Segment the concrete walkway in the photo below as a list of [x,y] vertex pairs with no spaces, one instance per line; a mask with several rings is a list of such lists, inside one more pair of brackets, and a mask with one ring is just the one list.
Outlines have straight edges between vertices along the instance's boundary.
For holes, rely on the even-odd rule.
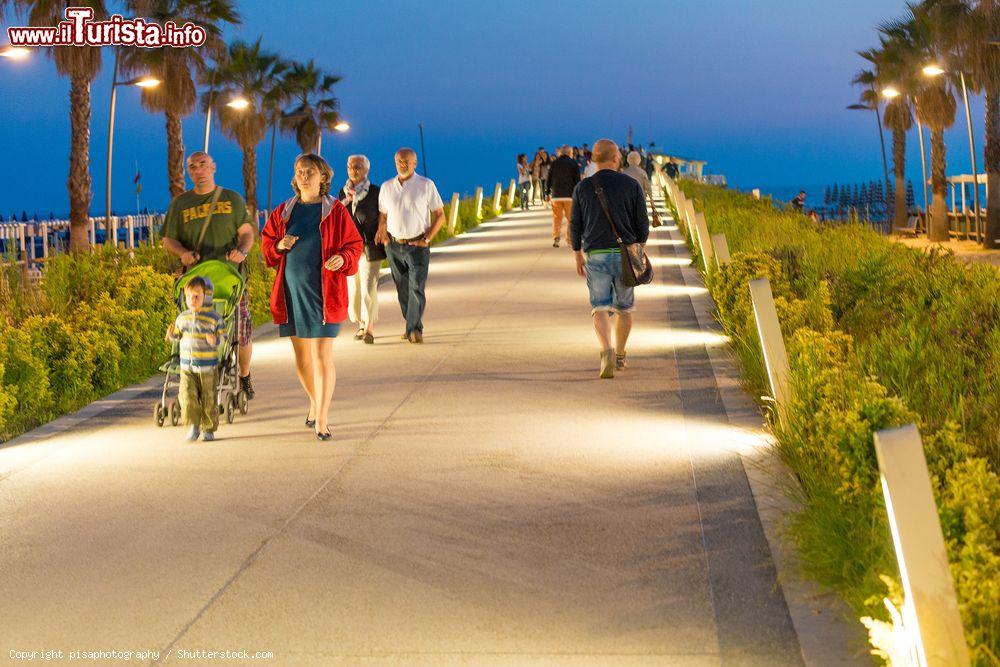
[[258,393],[250,414],[221,429],[217,443],[182,444],[183,429],[152,426],[152,397],[133,400],[42,441],[26,438],[0,451],[0,657],[12,650],[159,651],[159,661],[210,663],[219,657],[194,651],[248,651],[230,662],[246,664],[257,651],[273,653],[256,662],[273,664],[524,665],[801,665],[802,656],[738,451],[760,444],[760,434],[728,424],[708,355],[726,339],[699,328],[691,298],[705,292],[680,276],[687,254],[674,227],[659,228],[649,244],[658,272],[656,284],[637,290],[638,309],[627,370],[611,381],[597,379],[598,359],[583,279],[575,275],[570,250],[551,248],[548,212],[539,209],[491,222],[433,253],[424,346],[401,342],[402,322],[390,283],[381,288],[382,314],[374,347],[355,342],[347,325],[336,343],[340,379],[334,404],[333,441],[320,444],[302,423],[308,406],[295,380],[290,344],[271,335],[256,344],[255,375]]

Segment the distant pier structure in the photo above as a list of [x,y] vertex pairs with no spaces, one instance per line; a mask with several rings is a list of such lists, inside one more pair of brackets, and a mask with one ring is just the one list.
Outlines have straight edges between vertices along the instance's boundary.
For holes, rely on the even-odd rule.
[[660,153],[652,152],[651,154],[658,164],[662,166],[672,160],[678,167],[678,172],[679,176],[694,179],[700,181],[722,186],[727,186],[726,177],[721,174],[709,174],[705,173],[705,168],[707,161],[694,159],[665,153]]

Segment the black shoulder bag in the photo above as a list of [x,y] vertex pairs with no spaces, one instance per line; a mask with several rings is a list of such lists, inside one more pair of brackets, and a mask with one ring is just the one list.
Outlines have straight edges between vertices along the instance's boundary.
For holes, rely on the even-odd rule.
[[632,287],[650,283],[653,278],[653,269],[648,257],[644,251],[643,244],[639,243],[628,244],[624,243],[611,216],[603,188],[595,176],[593,177],[594,187],[602,208],[612,229],[621,250],[622,281],[625,286]]

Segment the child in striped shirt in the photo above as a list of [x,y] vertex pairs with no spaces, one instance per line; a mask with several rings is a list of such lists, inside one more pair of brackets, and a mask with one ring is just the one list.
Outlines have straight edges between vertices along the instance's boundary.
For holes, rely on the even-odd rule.
[[214,440],[214,433],[218,427],[219,419],[216,386],[218,359],[218,348],[225,333],[224,320],[212,307],[205,305],[208,285],[205,279],[195,276],[184,286],[184,293],[188,309],[178,315],[175,321],[168,329],[166,339],[180,341],[180,379],[179,398],[186,423],[191,425],[185,440],[193,442],[202,437],[206,441]]

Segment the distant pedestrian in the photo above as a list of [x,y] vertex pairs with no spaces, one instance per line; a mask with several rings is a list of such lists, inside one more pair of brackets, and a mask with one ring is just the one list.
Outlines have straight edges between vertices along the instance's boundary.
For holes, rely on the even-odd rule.
[[272,210],[262,233],[262,249],[267,265],[278,269],[270,300],[273,321],[279,326],[279,336],[290,338],[295,356],[297,376],[310,402],[305,425],[314,429],[318,440],[330,440],[329,414],[337,379],[333,356],[333,340],[339,333],[340,323],[348,317],[347,279],[356,273],[363,242],[347,209],[330,192],[333,170],[323,158],[315,154],[302,154],[295,161],[292,185],[295,195]]
[[679,174],[679,169],[677,164],[672,157],[670,159],[669,157],[664,169],[668,177],[672,179],[676,179]]
[[652,180],[655,169],[654,164],[655,162],[652,154],[646,153],[643,155],[644,161],[644,170],[648,178]]
[[527,161],[526,153],[517,155],[518,185],[518,190],[521,210],[526,211],[529,207],[529,202],[531,186],[531,168]]
[[790,203],[793,209],[800,213],[804,212],[805,205],[806,199],[806,192],[802,189],[798,194]]
[[541,194],[541,198],[544,205],[548,207],[548,181],[551,165],[555,158],[547,152],[544,152],[544,156],[539,173],[539,178]]
[[[626,369],[626,344],[631,329],[634,306],[634,288],[625,286],[622,281],[621,254],[615,231],[625,244],[646,243],[650,230],[642,188],[634,178],[618,172],[620,154],[614,141],[602,139],[595,143],[593,157],[598,170],[594,176],[582,180],[574,190],[570,234],[578,274],[587,280],[594,329],[601,347],[600,378],[613,378],[615,370]],[[611,335],[611,318],[613,314],[617,316],[613,346]]]
[[[597,172],[599,168],[593,160],[588,158],[584,167],[582,176],[585,178],[592,176]],[[620,164],[620,154],[617,162]]]
[[653,221],[652,225],[656,227],[660,226],[659,216],[656,210],[651,182],[645,172],[639,165],[641,161],[641,157],[639,153],[634,150],[628,153],[627,160],[628,166],[622,172],[628,175],[635,179],[642,187],[645,198],[648,203],[653,216]]
[[542,168],[547,158],[547,155],[543,147],[539,147],[534,156],[530,164],[531,174],[531,203],[533,204],[536,199],[544,198],[544,192],[541,186],[541,178]]
[[553,247],[558,247],[562,234],[562,224],[565,219],[567,241],[569,241],[569,229],[573,191],[580,180],[580,172],[576,163],[570,155],[573,150],[565,144],[557,152],[558,156],[549,169],[549,177],[548,188],[552,206],[553,228]]
[[379,197],[380,223],[375,240],[386,244],[388,258],[401,310],[406,320],[406,328],[402,338],[416,345],[423,342],[423,326],[422,317],[426,307],[425,290],[429,267],[431,242],[445,222],[444,206],[436,185],[431,180],[416,174],[417,157],[412,148],[400,148],[395,155],[395,164],[398,175],[382,184]]
[[378,281],[382,263],[387,257],[384,245],[375,241],[379,223],[379,212],[378,203],[380,188],[369,180],[370,162],[365,155],[351,155],[347,162],[348,180],[338,194],[338,198],[348,210],[363,241],[363,255],[360,259],[358,272],[347,279],[348,293],[348,315],[351,321],[359,325],[354,338],[369,344],[374,344],[374,326],[378,318]]
[[188,280],[183,289],[187,309],[178,315],[166,334],[166,340],[179,341],[180,383],[178,394],[185,422],[190,427],[185,440],[192,442],[202,437],[207,441],[214,440],[214,434],[219,424],[217,390],[218,349],[225,332],[225,324],[221,315],[211,306],[205,304],[209,289],[206,280],[198,275]]

